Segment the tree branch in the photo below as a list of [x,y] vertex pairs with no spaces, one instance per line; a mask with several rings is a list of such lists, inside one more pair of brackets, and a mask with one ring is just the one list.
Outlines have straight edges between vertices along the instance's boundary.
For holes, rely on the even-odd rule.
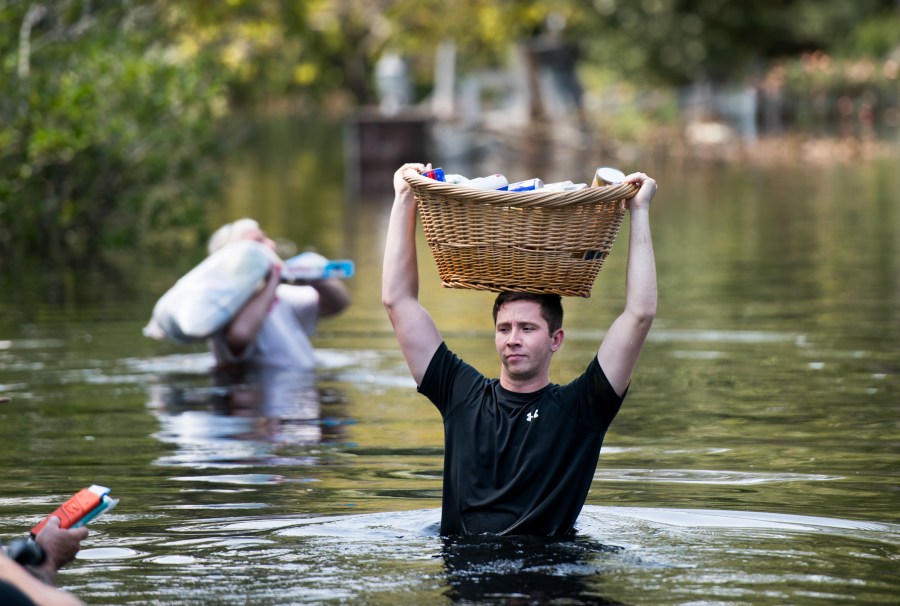
[[23,80],[28,78],[30,74],[31,36],[31,29],[46,15],[47,11],[45,5],[38,4],[30,7],[23,20],[19,34],[19,43],[17,73],[18,77]]

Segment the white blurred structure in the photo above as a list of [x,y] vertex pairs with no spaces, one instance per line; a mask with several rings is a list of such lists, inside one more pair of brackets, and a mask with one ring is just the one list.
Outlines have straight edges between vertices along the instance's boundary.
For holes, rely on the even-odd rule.
[[412,103],[412,90],[408,67],[404,58],[395,53],[386,53],[377,62],[375,68],[375,83],[379,101],[379,110],[386,115],[395,115]]

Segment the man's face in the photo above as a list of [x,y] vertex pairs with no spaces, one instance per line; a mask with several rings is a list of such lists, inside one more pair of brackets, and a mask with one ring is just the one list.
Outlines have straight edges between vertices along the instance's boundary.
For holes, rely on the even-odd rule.
[[501,360],[502,370],[509,378],[521,381],[528,380],[548,372],[551,356],[562,345],[562,329],[550,334],[547,322],[541,315],[540,304],[529,301],[511,301],[502,305],[498,311],[495,329],[495,345]]

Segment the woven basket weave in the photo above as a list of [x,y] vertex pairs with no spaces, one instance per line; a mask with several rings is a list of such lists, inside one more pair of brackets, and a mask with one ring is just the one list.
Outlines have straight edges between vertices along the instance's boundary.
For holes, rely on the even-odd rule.
[[625,214],[623,201],[636,193],[637,186],[630,184],[587,188],[573,192],[514,192],[482,190],[435,181],[409,169],[403,175],[415,195],[426,238],[444,287],[496,291],[519,291],[589,297],[594,281],[613,245]]

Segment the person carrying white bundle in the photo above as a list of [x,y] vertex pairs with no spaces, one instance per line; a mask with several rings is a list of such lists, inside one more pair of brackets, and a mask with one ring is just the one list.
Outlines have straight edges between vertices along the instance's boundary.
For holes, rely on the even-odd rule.
[[[275,255],[264,284],[229,322],[209,338],[210,347],[219,366],[244,364],[274,366],[309,371],[315,366],[314,349],[310,340],[316,329],[320,317],[332,316],[342,312],[350,303],[349,291],[341,280],[334,278],[311,280],[298,284],[282,284],[282,261]],[[223,226],[211,236],[208,247],[210,255],[231,243],[243,240],[256,240],[275,250],[275,244],[253,219],[245,218]],[[323,256],[320,261],[323,266],[328,262]]]

